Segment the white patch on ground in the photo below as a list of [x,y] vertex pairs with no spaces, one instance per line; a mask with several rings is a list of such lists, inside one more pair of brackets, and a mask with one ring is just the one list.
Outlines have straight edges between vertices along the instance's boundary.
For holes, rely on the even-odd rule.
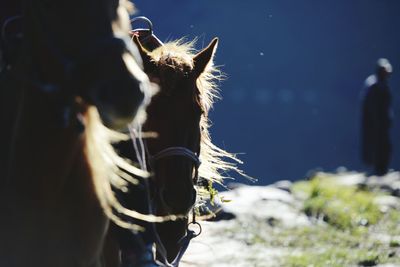
[[[270,186],[242,186],[230,191],[220,193],[220,197],[231,201],[221,204],[223,210],[234,214],[237,219],[214,222],[201,222],[203,233],[192,241],[187,252],[184,257],[180,266],[185,267],[197,266],[200,267],[233,267],[247,267],[251,266],[268,267],[280,266],[277,260],[288,252],[285,248],[276,248],[266,247],[262,244],[252,243],[248,243],[247,240],[251,240],[254,231],[245,231],[251,222],[257,221],[267,224],[267,221],[272,219],[282,225],[288,226],[305,225],[309,225],[310,223],[307,217],[299,211],[299,204],[296,200],[289,192]],[[268,233],[258,233],[264,235]]]
[[202,267],[247,267],[251,266],[270,267],[277,266],[277,258],[283,255],[283,251],[280,249],[268,248],[261,245],[249,245],[244,242],[240,235],[245,233],[238,233],[235,237],[225,233],[225,230],[230,228],[237,222],[233,221],[221,221],[219,222],[202,222],[203,232],[200,236],[193,240],[181,263],[180,267],[189,267],[193,266]]
[[297,201],[289,192],[269,186],[243,186],[234,190],[221,193],[222,198],[231,200],[230,202],[221,204],[224,211],[230,212],[241,218],[245,217],[252,216],[260,220],[273,218],[281,222],[287,226],[302,225],[309,225],[308,217],[299,211],[299,207]]

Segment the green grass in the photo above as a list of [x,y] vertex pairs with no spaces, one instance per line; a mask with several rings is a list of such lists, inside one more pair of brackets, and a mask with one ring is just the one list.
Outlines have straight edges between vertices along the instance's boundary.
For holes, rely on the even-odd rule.
[[400,210],[392,209],[383,214],[373,200],[384,193],[363,191],[351,186],[338,185],[333,178],[317,177],[311,180],[295,183],[292,189],[296,197],[303,202],[303,212],[315,219],[312,224],[308,226],[286,227],[278,221],[266,222],[248,218],[232,228],[226,230],[234,239],[238,232],[247,233],[241,237],[243,242],[250,246],[262,246],[267,250],[281,248],[285,255],[277,258],[278,266],[293,267],[326,267],[371,266],[387,263],[400,265]]
[[[385,233],[386,227],[390,221],[390,216],[386,216],[375,225],[363,230],[343,230],[331,225],[318,223],[308,226],[300,226],[292,228],[285,227],[280,224],[273,226],[268,225],[264,222],[250,219],[225,230],[234,238],[238,238],[238,232],[247,233],[240,237],[241,241],[249,246],[254,246],[263,247],[267,250],[272,249],[282,249],[284,256],[275,259],[279,263],[275,266],[296,267],[337,267],[360,266],[373,266],[377,264],[391,263],[400,265],[400,250],[398,244],[395,240],[384,241],[376,238],[376,234]],[[400,236],[400,228],[397,228],[397,236]]]
[[[238,218],[237,223],[229,225],[225,232],[229,238],[235,238],[250,246],[261,247],[266,250],[278,250],[283,253],[276,256],[277,265],[270,264],[265,266],[305,267],[334,267],[373,266],[388,263],[400,266],[400,210],[392,208],[383,213],[375,203],[376,198],[384,195],[384,193],[361,190],[355,187],[336,184],[333,174],[331,178],[317,177],[309,181],[302,181],[294,184],[292,190],[300,206],[302,202],[302,211],[312,218],[310,225],[289,227],[278,220],[270,218],[264,221],[253,218]],[[249,266],[258,266],[253,262],[249,262]]]
[[293,240],[289,243],[290,247],[297,248],[294,253],[290,253],[282,265],[290,267],[323,267],[328,266],[332,267],[353,266],[374,266],[378,264],[389,263],[400,264],[399,240],[384,241],[380,236],[400,236],[400,210],[391,210],[385,214],[380,211],[379,207],[375,204],[374,199],[383,193],[363,191],[355,187],[340,185],[334,181],[334,177],[316,177],[312,180],[295,183],[292,189],[295,194],[302,197],[304,201],[303,210],[309,216],[323,220],[327,224],[316,223],[310,228],[290,229],[280,237],[291,235]]
[[[328,248],[330,249],[321,250],[320,253],[316,254],[312,252],[307,254],[303,252],[300,256],[290,256],[286,262],[285,266],[292,267],[311,267],[309,266],[318,267],[339,267],[359,265],[364,266],[374,266],[383,261],[379,260],[381,256],[375,252],[361,251],[350,251],[339,248]],[[349,256],[349,252],[351,253]],[[362,259],[361,261],[358,259]]]
[[389,262],[394,263],[400,263],[399,259],[393,258],[397,251],[389,245],[375,239],[367,232],[357,234],[353,234],[348,232],[344,232],[330,226],[323,227],[319,226],[314,226],[306,231],[298,229],[297,231],[289,230],[287,232],[297,236],[291,242],[291,246],[294,250],[285,257],[282,266],[295,267],[305,267],[309,266],[320,267],[332,266],[330,267],[355,266],[372,266]]
[[374,193],[357,189],[356,187],[340,185],[336,183],[334,179],[323,177],[316,177],[310,181],[304,181],[295,184],[293,188],[294,192],[306,194],[306,198],[304,202],[304,212],[308,215],[317,218],[321,218],[329,224],[340,229],[344,230],[348,229],[355,230],[360,227],[376,224],[382,216],[378,206],[374,203],[374,199],[377,195]]

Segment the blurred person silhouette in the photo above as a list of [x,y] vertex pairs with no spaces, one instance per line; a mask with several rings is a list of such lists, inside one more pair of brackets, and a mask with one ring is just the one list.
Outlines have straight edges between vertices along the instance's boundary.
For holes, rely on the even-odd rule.
[[388,172],[388,168],[390,161],[392,147],[390,137],[390,130],[392,122],[391,93],[388,83],[388,79],[393,70],[389,61],[383,57],[377,61],[376,69],[376,73],[368,77],[365,83],[365,87],[362,102],[362,114],[361,131],[362,159],[365,164],[373,168],[373,174],[380,176],[384,175]]

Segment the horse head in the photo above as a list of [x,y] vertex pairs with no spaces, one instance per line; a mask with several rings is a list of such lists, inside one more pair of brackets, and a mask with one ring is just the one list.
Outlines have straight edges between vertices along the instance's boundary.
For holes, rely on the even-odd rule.
[[[214,39],[206,48],[196,54],[188,53],[189,47],[178,43],[166,44],[158,48],[150,53],[143,48],[137,38],[134,38],[142,57],[145,71],[152,81],[159,84],[160,90],[153,98],[147,109],[148,117],[143,127],[143,131],[155,132],[158,137],[147,140],[147,144],[151,169],[154,173],[153,181],[154,189],[155,208],[157,215],[182,214],[187,215],[194,204],[196,199],[196,191],[194,187],[198,177],[199,160],[202,137],[201,121],[205,111],[202,103],[204,94],[199,86],[198,80],[211,62],[219,39]],[[169,260],[173,260],[179,251],[179,245],[177,241],[185,235],[187,219],[174,222],[165,222],[157,226],[160,236],[167,250]]]
[[130,29],[129,10],[132,8],[127,0],[77,1],[57,1],[26,1],[24,18],[25,24],[25,48],[32,57],[32,62],[30,72],[35,74],[31,79],[45,91],[70,96],[79,96],[87,102],[96,106],[105,125],[111,128],[118,129],[123,127],[133,120],[143,102],[147,102],[152,94],[152,88],[147,76],[142,70],[142,62],[137,48],[130,42],[128,34]]

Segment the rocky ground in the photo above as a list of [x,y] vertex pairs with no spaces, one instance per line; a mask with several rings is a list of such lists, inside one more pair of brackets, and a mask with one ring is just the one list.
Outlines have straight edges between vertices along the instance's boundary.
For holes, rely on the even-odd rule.
[[379,221],[373,224],[365,219],[360,219],[360,225],[346,229],[330,225],[329,217],[306,215],[305,205],[308,195],[300,190],[293,190],[297,186],[288,181],[283,181],[267,186],[254,186],[236,185],[229,191],[220,193],[220,198],[231,201],[219,203],[222,210],[214,221],[202,221],[203,233],[193,240],[182,262],[181,267],[197,266],[202,267],[223,266],[263,266],[267,267],[284,266],[322,266],[378,266],[383,267],[400,266],[400,185],[400,174],[395,171],[383,177],[367,177],[359,173],[342,172],[337,174],[318,173],[316,176],[334,180],[337,185],[365,191],[373,192],[373,202],[379,209]]

